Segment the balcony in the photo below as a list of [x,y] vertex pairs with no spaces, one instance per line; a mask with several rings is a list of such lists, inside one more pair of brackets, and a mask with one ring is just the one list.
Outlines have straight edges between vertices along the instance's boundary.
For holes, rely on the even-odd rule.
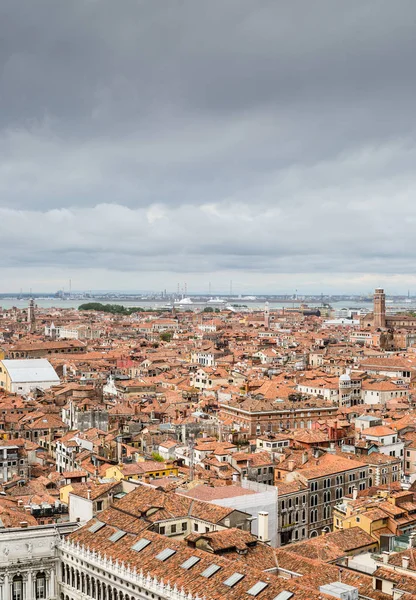
[[296,522],[295,523],[283,525],[281,527],[281,531],[287,531],[291,529],[295,528],[299,526],[299,524],[300,523]]

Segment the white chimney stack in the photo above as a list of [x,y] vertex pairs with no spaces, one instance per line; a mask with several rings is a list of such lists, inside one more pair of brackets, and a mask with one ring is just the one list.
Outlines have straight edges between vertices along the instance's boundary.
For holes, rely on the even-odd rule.
[[403,556],[402,559],[402,567],[403,569],[407,569],[409,568],[409,564],[410,558],[407,556]]
[[268,532],[268,519],[269,515],[268,512],[262,511],[258,513],[258,536],[259,540],[266,543],[270,541],[269,539]]
[[353,500],[357,500],[358,496],[358,490],[356,486],[354,486],[352,492],[352,496]]

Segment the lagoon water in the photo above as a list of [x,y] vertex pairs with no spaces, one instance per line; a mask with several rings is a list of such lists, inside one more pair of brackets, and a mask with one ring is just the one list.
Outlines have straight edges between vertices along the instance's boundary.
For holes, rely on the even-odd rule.
[[[95,302],[106,303],[122,305],[128,307],[157,308],[161,308],[167,305],[166,301],[146,301],[140,300],[134,301],[106,299],[67,299],[63,300],[56,298],[39,298],[34,300],[39,309],[46,309],[54,307],[58,309],[69,308],[78,308],[82,303]],[[349,308],[364,308],[371,310],[372,306],[372,302],[337,301],[330,304],[334,309]],[[4,298],[0,300],[0,306],[5,309],[11,308],[14,306],[20,308],[26,308],[29,301],[27,298],[23,299],[13,298]],[[229,303],[234,304],[245,305],[249,309],[264,309],[264,301],[244,301],[244,299],[234,299]],[[269,302],[270,309],[277,308],[287,308],[300,306],[301,302],[288,302],[284,303],[274,302]],[[387,309],[391,308],[395,310],[399,308],[410,310],[416,306],[413,304],[405,304],[402,306],[394,304],[395,305],[387,305]],[[201,303],[195,306],[189,305],[189,309],[201,310],[205,305]],[[309,307],[314,307],[319,306],[319,303],[307,303]],[[207,307],[211,304],[206,304]]]

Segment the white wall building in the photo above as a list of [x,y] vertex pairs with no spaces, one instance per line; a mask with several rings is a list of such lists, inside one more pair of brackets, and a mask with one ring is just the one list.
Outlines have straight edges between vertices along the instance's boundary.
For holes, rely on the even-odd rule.
[[60,383],[59,377],[49,361],[45,359],[5,359],[0,362],[0,386],[10,392],[18,394],[28,394],[34,388],[48,389],[51,387]]
[[398,457],[403,457],[404,449],[404,443],[398,437],[397,432],[386,426],[380,425],[381,426],[376,426],[365,429],[361,432],[363,438],[369,441],[377,442],[379,452],[389,456]]

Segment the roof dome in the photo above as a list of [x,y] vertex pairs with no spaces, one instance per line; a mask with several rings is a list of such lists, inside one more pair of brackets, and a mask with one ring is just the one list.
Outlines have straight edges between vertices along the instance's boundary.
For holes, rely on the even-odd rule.
[[350,377],[349,373],[345,373],[341,375],[339,379],[341,380],[339,381],[349,382],[351,381],[351,377]]

